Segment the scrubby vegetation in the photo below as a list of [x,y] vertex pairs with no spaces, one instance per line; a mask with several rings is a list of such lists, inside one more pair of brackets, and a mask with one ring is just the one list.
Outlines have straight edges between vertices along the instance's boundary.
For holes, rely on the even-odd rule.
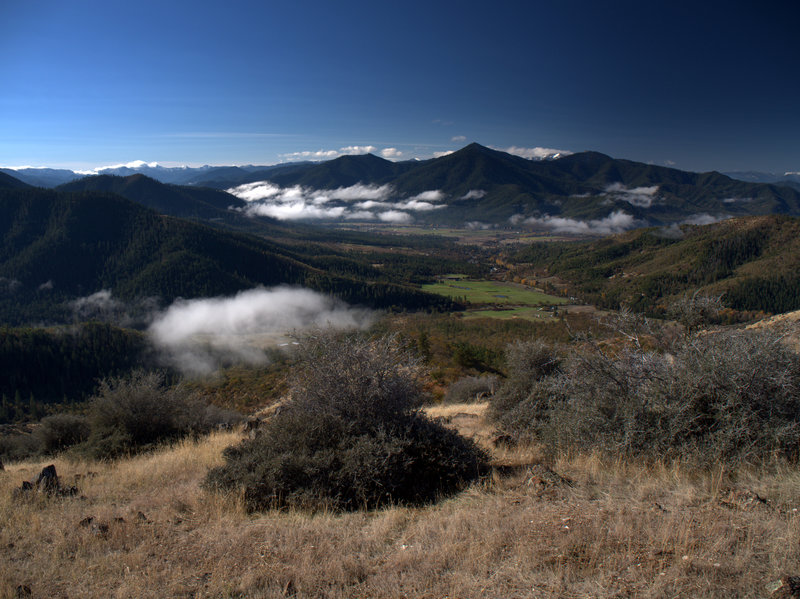
[[647,456],[653,459],[670,458],[688,460],[702,465],[764,462],[776,456],[796,459],[800,434],[800,362],[775,330],[748,331],[728,329],[695,333],[667,348],[647,348],[644,337],[633,331],[625,343],[585,343],[580,347],[561,353],[543,343],[520,343],[509,348],[510,376],[493,400],[492,414],[501,427],[518,440],[539,440],[554,454],[567,451],[599,451],[607,455],[621,457]]
[[326,333],[305,339],[289,399],[253,438],[225,451],[226,464],[209,472],[206,484],[213,489],[241,491],[250,510],[287,506],[349,510],[399,503],[422,504],[462,488],[486,469],[486,456],[470,441],[426,417],[419,411],[423,398],[420,363],[390,335],[375,339]]
[[81,412],[53,414],[42,419],[38,425],[27,425],[32,431],[0,436],[0,459],[13,460],[53,454],[69,449],[75,454],[95,459],[111,459],[133,454],[186,437],[205,434],[220,427],[227,427],[242,420],[240,413],[209,404],[196,392],[185,384],[169,384],[163,372],[137,370],[125,376],[102,379],[95,393]]

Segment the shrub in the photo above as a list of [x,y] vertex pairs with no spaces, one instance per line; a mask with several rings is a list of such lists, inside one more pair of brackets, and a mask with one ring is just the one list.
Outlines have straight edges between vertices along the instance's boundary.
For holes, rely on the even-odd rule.
[[270,419],[255,438],[225,450],[225,465],[210,471],[206,483],[211,489],[240,490],[250,511],[286,506],[348,510],[376,507],[392,503],[425,503],[457,490],[480,474],[487,463],[485,455],[470,441],[426,418],[418,409],[423,400],[420,362],[390,336],[372,340],[352,335],[324,333],[305,340],[288,402]]
[[444,397],[445,403],[467,403],[481,401],[490,397],[495,391],[499,384],[499,380],[497,376],[468,376],[460,379],[449,386]]
[[7,463],[8,462],[24,460],[40,454],[40,445],[38,441],[32,434],[26,433],[12,433],[10,434],[0,434],[0,460]]
[[34,434],[38,441],[41,453],[52,454],[78,444],[86,440],[89,434],[89,424],[86,417],[80,414],[62,413],[49,416],[42,419]]
[[497,420],[503,420],[506,414],[512,413],[519,404],[530,396],[535,385],[543,378],[554,374],[560,371],[562,361],[558,349],[542,340],[535,340],[517,341],[507,347],[505,355],[508,377],[494,394],[489,407],[489,416]]
[[527,395],[518,402],[497,403],[492,413],[505,430],[518,438],[535,437],[553,451],[591,449],[614,455],[686,458],[702,464],[753,462],[764,460],[777,453],[794,457],[800,441],[800,362],[775,331],[727,331],[692,335],[675,348],[675,354],[659,353],[628,346],[613,351],[597,345],[572,352],[558,372],[530,381]]
[[234,413],[209,406],[183,385],[167,386],[163,373],[138,370],[125,377],[106,379],[100,382],[97,394],[89,401],[88,418],[91,432],[81,449],[92,457],[101,459],[112,458],[142,450],[159,443],[208,432],[219,424],[235,422],[239,417]]

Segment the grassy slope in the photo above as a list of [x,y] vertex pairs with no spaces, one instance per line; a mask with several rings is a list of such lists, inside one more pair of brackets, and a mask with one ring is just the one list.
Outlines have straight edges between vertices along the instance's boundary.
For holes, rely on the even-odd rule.
[[[481,597],[612,597],[627,596],[760,597],[769,583],[800,570],[800,521],[796,514],[800,475],[795,471],[772,473],[739,473],[733,495],[725,476],[665,467],[648,468],[630,463],[603,464],[590,456],[565,457],[550,465],[573,482],[572,486],[551,482],[535,467],[514,469],[437,506],[340,515],[276,512],[248,517],[233,497],[210,496],[198,488],[208,468],[219,463],[222,449],[235,441],[239,433],[225,433],[114,464],[55,461],[58,472],[70,483],[76,474],[97,473],[79,481],[83,498],[13,502],[10,491],[48,462],[10,465],[0,476],[0,597],[13,597],[16,585],[29,585],[34,596],[137,597],[191,596],[304,597]],[[480,419],[481,406],[448,406],[445,416],[484,438],[488,432]],[[496,462],[508,465],[537,463],[535,448],[496,454]],[[104,534],[78,523],[88,515],[110,527]],[[747,503],[747,489],[771,501],[768,505]],[[147,520],[136,519],[140,510]]]
[[591,242],[564,244],[534,245],[519,252],[513,257],[523,272],[534,271],[535,275],[554,274],[569,282],[572,292],[580,293],[590,302],[614,308],[622,302],[651,309],[686,291],[701,289],[709,293],[728,293],[728,299],[738,298],[738,309],[776,311],[760,306],[757,297],[747,300],[745,285],[760,284],[771,279],[783,277],[794,280],[800,270],[800,219],[782,216],[763,216],[729,220],[703,227],[683,227],[683,236],[678,238],[665,236],[662,230],[652,229],[637,230]]
[[465,298],[471,303],[502,304],[525,306],[532,306],[558,304],[566,303],[565,299],[545,294],[513,284],[490,281],[457,280],[428,284],[422,286],[423,291],[453,298]]

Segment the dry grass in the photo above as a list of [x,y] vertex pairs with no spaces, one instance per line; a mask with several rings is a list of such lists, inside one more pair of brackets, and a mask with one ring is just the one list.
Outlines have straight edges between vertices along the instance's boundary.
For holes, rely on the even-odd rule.
[[[785,575],[800,573],[799,473],[789,469],[778,472],[691,472],[675,466],[604,462],[595,456],[566,456],[550,465],[563,479],[541,464],[535,447],[497,454],[498,463],[511,465],[509,476],[479,485],[439,505],[416,509],[395,508],[369,513],[311,515],[288,511],[248,517],[235,498],[207,494],[198,487],[208,468],[219,463],[222,448],[236,441],[236,433],[225,433],[111,465],[55,460],[61,478],[70,483],[76,474],[84,475],[78,482],[84,498],[12,500],[12,489],[24,479],[33,477],[45,463],[10,464],[0,475],[0,597],[13,597],[16,585],[29,585],[35,597],[418,597],[765,597],[767,584]],[[481,408],[447,406],[452,418]],[[109,530],[78,524],[89,515]]]

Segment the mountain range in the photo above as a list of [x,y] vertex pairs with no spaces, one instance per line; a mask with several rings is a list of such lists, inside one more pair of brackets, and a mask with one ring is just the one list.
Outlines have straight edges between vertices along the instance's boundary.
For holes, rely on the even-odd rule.
[[[708,223],[735,216],[766,214],[800,214],[800,192],[791,176],[780,182],[742,181],[717,172],[696,173],[620,159],[595,152],[583,152],[548,160],[530,160],[473,143],[452,154],[431,160],[394,162],[370,154],[345,156],[324,162],[293,163],[269,166],[178,168],[174,169],[142,164],[135,169],[118,167],[117,176],[101,175],[79,179],[62,185],[58,189],[113,191],[167,214],[210,221],[236,221],[238,228],[246,228],[242,215],[313,221],[345,221],[413,223],[442,226],[531,227],[566,233],[610,233],[643,226],[682,223]],[[36,168],[36,172],[5,171],[38,186],[31,177],[38,173],[40,182],[45,174]],[[161,188],[144,174],[173,184]]]

